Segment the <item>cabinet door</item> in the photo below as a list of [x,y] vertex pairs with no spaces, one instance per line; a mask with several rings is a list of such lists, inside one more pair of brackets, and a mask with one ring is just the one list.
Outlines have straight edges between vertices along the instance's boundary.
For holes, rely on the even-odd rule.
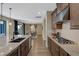
[[59,56],[59,47],[52,39],[48,38],[48,47],[50,51],[52,56]]
[[8,56],[18,56],[18,48],[12,51],[12,52],[7,55]]
[[62,10],[68,6],[68,3],[57,3],[57,13],[61,12]]
[[61,48],[60,49],[60,56],[68,56],[70,55]]
[[26,55],[28,55],[30,49],[29,44],[29,38],[28,38],[25,43],[26,49]]
[[30,38],[26,39],[27,40],[23,42],[20,47],[21,51],[20,49],[21,53],[20,51],[21,56],[27,56],[29,52],[30,48],[29,50],[29,39]]
[[79,3],[70,3],[70,24],[72,29],[74,29],[78,28],[79,30]]
[[52,42],[52,50],[53,56],[59,56],[59,47],[53,40]]
[[54,56],[55,56],[55,49],[54,44],[51,40],[51,55]]
[[48,38],[48,48],[50,52],[51,48],[51,44],[50,41],[51,43],[49,36]]
[[51,48],[53,48],[52,44],[53,44],[51,39],[48,37],[48,48],[52,56],[53,56],[53,49]]
[[20,52],[21,56],[26,56],[26,49],[25,42],[23,42],[20,47],[21,51],[20,49],[21,54]]

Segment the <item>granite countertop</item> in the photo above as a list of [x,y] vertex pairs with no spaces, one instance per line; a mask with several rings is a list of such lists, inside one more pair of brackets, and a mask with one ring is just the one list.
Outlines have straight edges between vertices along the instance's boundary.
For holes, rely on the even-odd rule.
[[[9,53],[15,49],[27,39],[32,35],[21,35],[23,36],[20,35],[20,37],[24,36],[25,38],[25,39],[18,43],[15,43],[11,42],[13,43],[8,42],[8,44],[6,46],[0,47],[0,56],[5,56],[9,54]],[[19,35],[17,36],[18,38],[19,36]]]
[[52,38],[54,37],[50,35],[47,37],[49,37],[58,45],[63,49],[69,54],[72,56],[79,56],[79,43],[74,42],[76,43],[74,44],[61,44],[57,42],[56,38]]
[[79,45],[74,45],[70,44],[72,45],[62,45],[61,47],[68,53],[72,56],[79,56]]

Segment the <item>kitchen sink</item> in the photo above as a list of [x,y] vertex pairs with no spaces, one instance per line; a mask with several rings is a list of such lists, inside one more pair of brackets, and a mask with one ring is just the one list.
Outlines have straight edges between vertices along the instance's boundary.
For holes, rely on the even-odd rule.
[[24,39],[26,38],[17,38],[17,39],[10,41],[10,43],[15,42],[20,42]]

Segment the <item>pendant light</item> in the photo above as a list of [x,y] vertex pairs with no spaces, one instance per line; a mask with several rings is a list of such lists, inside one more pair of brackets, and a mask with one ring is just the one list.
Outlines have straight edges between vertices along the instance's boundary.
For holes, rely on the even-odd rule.
[[10,20],[9,25],[11,26],[12,25],[11,20],[11,12],[12,8],[9,8],[10,12]]
[[0,20],[0,24],[3,24],[2,16],[4,15],[2,15],[3,9],[3,3],[1,3],[1,15]]

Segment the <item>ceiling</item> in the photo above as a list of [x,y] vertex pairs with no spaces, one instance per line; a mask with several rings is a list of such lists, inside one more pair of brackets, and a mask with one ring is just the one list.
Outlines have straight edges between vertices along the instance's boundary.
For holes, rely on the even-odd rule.
[[[4,3],[3,6],[3,10],[2,14],[5,16],[10,17],[10,12],[9,8],[12,8],[11,13],[11,17],[15,19],[19,20],[26,23],[41,23],[44,19],[46,16],[46,12],[48,11],[52,11],[56,8],[56,4],[54,3]],[[1,15],[1,11],[0,13]],[[1,5],[0,7],[1,8]],[[1,10],[2,9],[0,9],[0,10]],[[39,18],[36,18],[37,17]]]

